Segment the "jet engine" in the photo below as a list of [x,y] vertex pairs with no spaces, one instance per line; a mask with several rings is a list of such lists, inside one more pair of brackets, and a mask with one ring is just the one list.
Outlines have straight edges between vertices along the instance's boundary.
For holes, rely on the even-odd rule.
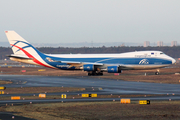
[[83,66],[83,70],[86,71],[94,71],[94,65],[92,64],[86,64],[84,65]]
[[119,66],[108,66],[107,68],[107,72],[110,73],[121,73],[121,68],[120,70]]

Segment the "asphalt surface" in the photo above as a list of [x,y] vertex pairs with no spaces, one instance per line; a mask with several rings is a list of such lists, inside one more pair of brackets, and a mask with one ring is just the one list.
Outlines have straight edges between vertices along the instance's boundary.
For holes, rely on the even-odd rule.
[[[63,102],[61,103],[66,102],[92,102],[107,101],[119,101],[122,99],[120,98],[86,98],[84,99],[46,99],[30,100],[2,100],[0,101],[0,105],[3,105],[1,104],[5,105],[8,104],[6,105],[10,105],[14,104],[13,105],[17,104],[26,103],[30,104],[37,103],[48,103]],[[162,96],[160,98],[158,97],[139,97],[123,98],[124,99],[131,99],[132,101],[143,100],[164,100],[168,101],[175,100],[179,100],[179,96]],[[173,98],[171,99],[169,99],[169,97]]]
[[[143,95],[152,94],[157,94],[155,95],[162,94],[167,95],[166,98],[165,98],[161,96],[153,98],[153,99],[157,98],[157,100],[162,99],[180,99],[180,85],[178,84],[166,84],[156,83],[136,82],[124,81],[120,80],[106,79],[102,79],[91,77],[71,77],[51,76],[41,76],[21,75],[0,75],[0,80],[8,80],[14,82],[11,84],[3,85],[8,88],[13,87],[63,87],[82,87],[87,89],[85,91],[75,92],[69,92],[51,93],[47,93],[47,95],[62,95],[60,94],[75,95],[85,93],[95,93],[103,95],[107,95],[111,94],[115,95],[116,94],[120,95],[127,94],[125,95],[132,94],[145,94]],[[13,94],[14,95],[27,96],[35,95],[34,94]],[[12,94],[4,94],[0,96],[11,96],[13,95]],[[36,95],[38,95],[39,94],[35,94]]]
[[0,112],[0,119],[3,120],[36,120],[34,119],[28,118],[20,116],[14,115],[12,114],[14,113]]
[[70,77],[50,76],[39,76],[21,75],[0,75],[0,79],[3,80],[9,80],[13,82],[13,84],[9,84],[5,85],[7,88],[10,87],[63,87],[74,87],[93,88],[101,88],[104,90],[99,90],[98,93],[101,94],[165,94],[170,93],[168,94],[173,94],[173,93],[177,95],[180,94],[180,85],[178,84],[168,84],[156,83],[136,82],[124,81],[120,80],[106,79],[102,79],[90,77]]
[[[168,100],[166,101],[173,100],[180,100],[180,85],[178,84],[168,84],[154,83],[136,82],[124,81],[120,80],[106,79],[102,79],[91,77],[71,77],[49,76],[41,76],[21,75],[0,75],[0,80],[6,80],[14,82],[11,84],[4,85],[0,85],[0,86],[4,86],[8,88],[21,87],[75,87],[80,87],[85,88],[87,89],[83,91],[73,92],[64,92],[50,93],[46,93],[46,95],[62,95],[60,94],[75,95],[85,93],[95,93],[103,95],[111,95],[109,94],[116,95],[134,95],[143,94],[144,96],[145,97],[132,97],[129,99],[134,100]],[[76,99],[49,99],[27,100],[0,100],[0,106],[4,105],[21,104],[47,103],[62,102],[84,102],[105,101],[120,101],[121,98],[90,98],[78,99],[74,98]],[[30,118],[20,117],[22,116],[16,116],[11,113],[0,112],[0,119],[5,120],[10,120],[14,115],[14,119],[23,120],[30,120]],[[32,96],[36,95],[37,97],[38,93],[30,93],[26,94],[4,94],[0,95],[1,96]],[[155,94],[156,96],[147,97],[144,95],[149,95],[147,94]]]

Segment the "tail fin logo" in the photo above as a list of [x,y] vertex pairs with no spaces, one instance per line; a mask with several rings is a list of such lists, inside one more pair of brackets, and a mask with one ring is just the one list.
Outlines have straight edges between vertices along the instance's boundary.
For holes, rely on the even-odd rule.
[[[42,56],[40,55],[41,53],[39,51],[30,44],[26,42],[22,41],[15,40],[13,41],[18,41],[13,44],[11,44],[12,48],[15,47],[19,49],[15,52],[15,53],[21,50],[24,50],[25,48],[29,48],[29,47],[36,51],[38,54],[38,55]],[[28,46],[18,47],[17,43],[18,44],[19,43],[23,43],[27,45]]]
[[[17,43],[16,41],[12,46],[11,44],[12,48],[17,45],[17,44],[21,42],[22,43],[24,43],[28,45],[29,46],[25,46],[21,48],[24,49],[29,47],[33,47],[31,45],[27,43],[22,41],[17,41],[16,39]],[[15,53],[21,50],[22,49],[17,49],[19,50],[15,51]]]

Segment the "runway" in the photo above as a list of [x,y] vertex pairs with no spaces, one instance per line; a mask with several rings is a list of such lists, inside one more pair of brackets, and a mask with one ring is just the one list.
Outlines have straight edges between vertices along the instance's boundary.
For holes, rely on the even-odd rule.
[[76,87],[93,88],[91,87],[98,88],[103,88],[102,92],[101,90],[100,92],[106,94],[165,94],[169,93],[180,94],[180,85],[178,84],[171,84],[155,83],[137,82],[133,82],[120,80],[106,79],[102,79],[90,77],[70,77],[50,76],[40,76],[22,75],[0,75],[0,79],[3,80],[10,80],[14,83],[5,85],[7,88],[10,87],[57,87]]
[[[85,91],[73,92],[48,93],[46,94],[49,95],[62,95],[60,94],[75,95],[85,93],[96,93],[100,95],[111,95],[109,94],[118,95],[136,95],[141,94],[145,95],[150,94],[162,95],[163,94],[165,96],[144,97],[131,98],[131,100],[149,99],[152,100],[180,100],[180,85],[178,84],[170,84],[156,83],[134,82],[120,80],[106,79],[102,79],[91,77],[72,77],[50,76],[41,76],[21,75],[0,75],[0,79],[3,80],[10,80],[14,83],[5,85],[7,88],[14,87],[66,87],[80,87],[87,88]],[[55,99],[27,100],[19,100],[21,101],[12,100],[0,101],[0,104],[11,103],[27,103],[31,102],[35,103],[44,102],[65,102],[96,101],[107,101],[120,100],[120,98],[90,98],[86,99]],[[16,95],[25,96],[29,95],[30,96],[34,94],[5,94],[0,96],[9,96]],[[101,88],[103,89],[98,89]]]

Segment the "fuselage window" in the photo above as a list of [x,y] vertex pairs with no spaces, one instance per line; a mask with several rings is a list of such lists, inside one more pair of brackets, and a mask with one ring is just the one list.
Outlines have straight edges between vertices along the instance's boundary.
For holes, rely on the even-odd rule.
[[154,55],[154,53],[151,53],[151,55]]

